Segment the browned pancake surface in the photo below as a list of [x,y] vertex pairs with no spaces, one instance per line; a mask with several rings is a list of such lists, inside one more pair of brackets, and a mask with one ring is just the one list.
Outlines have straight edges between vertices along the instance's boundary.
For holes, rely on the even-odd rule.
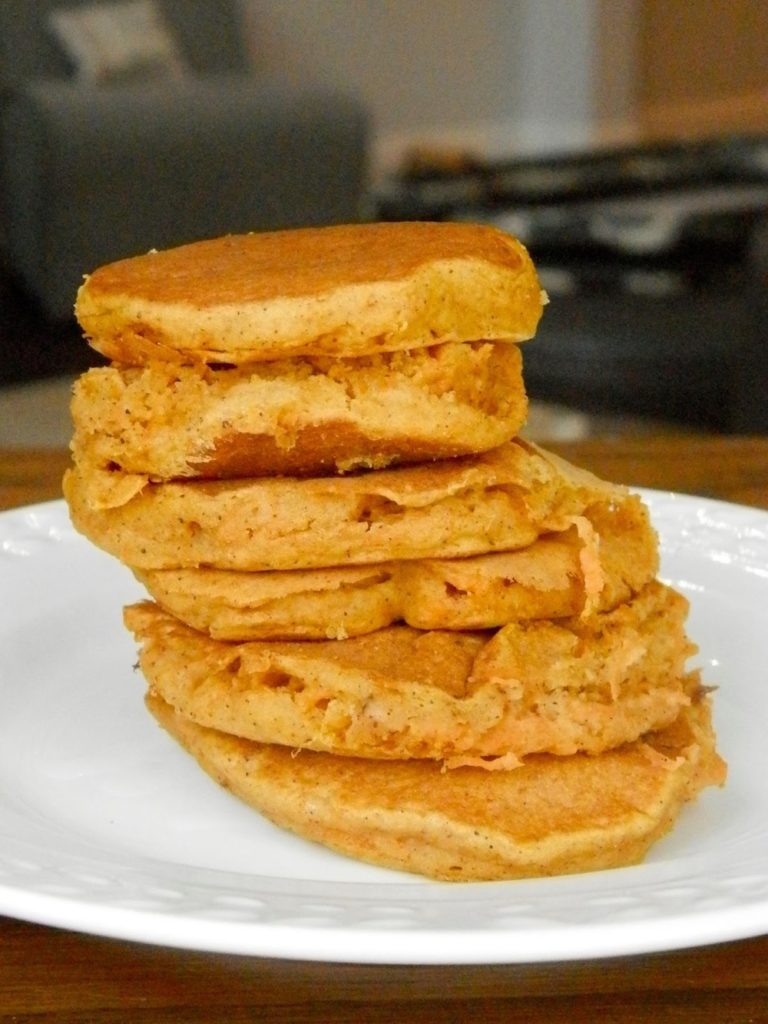
[[294,355],[352,356],[417,347],[449,341],[524,340],[534,335],[544,299],[530,258],[521,243],[497,229],[484,225],[412,222],[353,225],[227,236],[119,261],[93,271],[79,290],[75,312],[93,347],[113,360],[138,365],[150,360],[239,364]]
[[490,227],[473,224],[414,222],[310,228],[224,236],[118,261],[102,267],[89,276],[85,293],[92,297],[120,293],[149,301],[189,303],[199,308],[227,303],[266,302],[274,298],[312,296],[351,284],[366,284],[405,278],[419,268],[439,260],[472,258],[505,268],[518,269],[524,262],[521,246],[503,233]]
[[595,757],[577,754],[570,757],[536,756],[512,771],[488,773],[476,768],[458,768],[444,773],[438,765],[423,761],[379,762],[254,743],[196,725],[151,693],[147,700],[150,711],[214,779],[278,825],[349,856],[379,865],[450,881],[493,880],[552,875],[626,866],[642,860],[651,845],[672,827],[684,803],[695,798],[704,787],[723,784],[726,767],[717,753],[706,700],[695,701],[666,729]]

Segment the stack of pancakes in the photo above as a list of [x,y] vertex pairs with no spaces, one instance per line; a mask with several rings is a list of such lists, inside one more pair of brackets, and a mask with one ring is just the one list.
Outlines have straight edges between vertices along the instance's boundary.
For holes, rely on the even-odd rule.
[[153,598],[125,609],[125,622],[138,640],[150,711],[214,778],[280,825],[355,857],[441,879],[495,879],[596,869],[633,863],[672,825],[682,804],[725,777],[710,722],[709,698],[687,663],[694,649],[685,632],[687,601],[658,580],[657,539],[641,499],[519,438],[527,410],[519,343],[533,336],[542,312],[542,292],[526,249],[503,232],[479,225],[410,223],[361,225],[225,237],[119,262],[96,270],[78,292],[76,314],[90,342],[112,364],[86,372],[75,385],[73,457],[63,486],[76,528],[132,568]]

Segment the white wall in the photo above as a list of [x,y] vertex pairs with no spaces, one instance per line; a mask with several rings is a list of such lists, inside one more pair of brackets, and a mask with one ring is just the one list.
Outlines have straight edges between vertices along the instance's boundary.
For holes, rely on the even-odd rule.
[[246,0],[256,67],[268,73],[282,73],[293,81],[321,83],[356,90],[371,110],[375,133],[373,160],[375,170],[389,170],[412,143],[460,145],[487,156],[508,155],[532,150],[568,148],[586,143],[594,136],[596,0]]

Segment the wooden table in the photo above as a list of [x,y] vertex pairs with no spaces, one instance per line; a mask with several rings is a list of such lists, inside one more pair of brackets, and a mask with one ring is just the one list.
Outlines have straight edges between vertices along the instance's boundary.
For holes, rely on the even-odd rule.
[[[120,1022],[238,1022],[260,1020],[273,1022],[373,1022],[480,1021],[484,1024],[553,1021],[574,1024],[601,1021],[716,1024],[768,1022],[768,936],[720,945],[653,955],[551,964],[467,967],[319,964],[189,952],[97,938],[0,918],[0,1024],[55,1021],[100,1024]],[[550,445],[564,456],[617,482],[697,493],[768,508],[768,439],[657,438],[602,440]],[[0,509],[58,497],[65,452],[0,451]]]

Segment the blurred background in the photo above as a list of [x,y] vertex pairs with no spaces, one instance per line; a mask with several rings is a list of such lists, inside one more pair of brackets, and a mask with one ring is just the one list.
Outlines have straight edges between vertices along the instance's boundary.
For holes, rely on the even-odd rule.
[[97,362],[73,322],[71,306],[81,275],[109,260],[218,233],[367,219],[470,219],[494,223],[517,234],[532,250],[550,299],[537,339],[524,347],[526,382],[533,402],[529,431],[540,440],[626,432],[767,433],[768,362],[764,342],[768,248],[768,5],[762,0],[239,0],[2,0],[0,21],[0,443],[67,443],[66,401],[72,375]]

